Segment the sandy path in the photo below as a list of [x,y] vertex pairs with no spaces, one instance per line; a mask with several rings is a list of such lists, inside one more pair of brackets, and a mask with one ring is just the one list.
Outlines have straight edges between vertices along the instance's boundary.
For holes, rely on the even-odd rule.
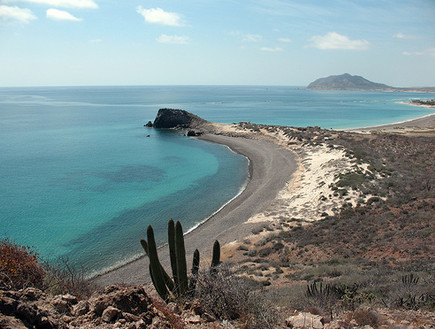
[[[297,168],[295,157],[292,152],[269,141],[216,135],[205,135],[200,138],[205,141],[220,143],[227,145],[233,150],[248,157],[250,161],[250,170],[251,178],[245,190],[236,198],[206,222],[186,236],[185,243],[189,262],[195,248],[200,249],[202,260],[210,257],[212,246],[215,239],[219,240],[222,245],[250,235],[252,230],[258,223],[246,223],[250,217],[267,209],[276,197],[279,191],[283,189]],[[95,282],[101,285],[106,285],[118,283],[137,284],[142,284],[149,281],[148,270],[148,261],[145,256],[137,260],[112,271],[94,278]],[[160,260],[165,268],[169,268],[169,258],[167,248],[163,247],[159,253]]]

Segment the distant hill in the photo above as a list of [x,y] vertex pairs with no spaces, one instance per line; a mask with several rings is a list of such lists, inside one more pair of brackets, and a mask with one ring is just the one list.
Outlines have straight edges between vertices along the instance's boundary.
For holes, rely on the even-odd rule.
[[308,85],[307,89],[334,90],[386,90],[390,91],[398,89],[384,84],[372,82],[360,76],[353,76],[347,73],[346,74],[329,76],[330,77],[322,78],[318,79]]

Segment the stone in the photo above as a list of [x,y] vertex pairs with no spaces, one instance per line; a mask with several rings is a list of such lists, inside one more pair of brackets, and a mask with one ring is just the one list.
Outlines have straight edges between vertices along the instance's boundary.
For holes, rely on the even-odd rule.
[[70,303],[68,303],[68,301],[63,299],[62,296],[58,295],[60,296],[55,296],[51,301],[51,303],[55,310],[61,314],[71,314],[72,307]]
[[102,321],[103,321],[107,323],[113,322],[118,316],[121,313],[120,310],[112,306],[108,306],[103,312],[101,317]]
[[89,303],[86,301],[83,300],[79,302],[73,307],[72,313],[76,316],[80,316],[84,315],[89,312]]
[[27,300],[30,301],[35,301],[42,298],[46,297],[46,294],[44,293],[40,290],[36,288],[29,287],[29,288],[24,289],[22,292],[22,297]]
[[4,296],[1,296],[0,299],[0,313],[7,315],[10,315],[15,313],[19,303],[18,301],[12,298]]
[[140,320],[140,317],[136,315],[135,315],[127,312],[123,312],[122,315],[123,318],[128,322],[136,322]]
[[62,300],[63,300],[67,302],[72,305],[74,305],[78,303],[77,297],[74,296],[70,294],[66,294],[61,296]]
[[319,329],[323,328],[323,325],[321,321],[322,317],[317,315],[315,315],[308,313],[302,312],[294,316],[290,316],[290,317],[286,319],[286,325],[290,328]]
[[187,133],[187,135],[188,137],[192,137],[196,136],[196,132],[192,130],[189,130]]
[[153,127],[153,123],[150,121],[148,121],[148,123],[143,126],[147,127]]
[[6,328],[23,329],[27,329],[27,328],[22,321],[14,317],[10,316],[6,316],[0,315],[0,328]]
[[216,318],[212,315],[211,315],[208,313],[203,313],[201,317],[203,319],[207,322],[215,322],[216,320]]
[[177,315],[181,314],[181,311],[179,306],[175,303],[172,302],[168,304],[167,307],[170,312],[174,314],[178,314]]
[[201,323],[201,317],[198,315],[193,315],[185,319],[186,322],[193,324],[197,324]]

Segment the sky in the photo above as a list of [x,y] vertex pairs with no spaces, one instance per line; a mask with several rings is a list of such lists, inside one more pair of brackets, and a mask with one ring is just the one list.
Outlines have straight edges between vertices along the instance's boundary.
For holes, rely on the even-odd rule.
[[321,77],[346,73],[362,76],[372,81],[400,87],[435,86],[435,0],[164,0],[0,0],[0,86],[78,86],[101,85],[271,85],[304,86]]

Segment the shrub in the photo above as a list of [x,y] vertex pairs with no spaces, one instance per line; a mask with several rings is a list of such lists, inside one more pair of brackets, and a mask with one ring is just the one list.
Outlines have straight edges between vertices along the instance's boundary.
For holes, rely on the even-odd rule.
[[373,328],[378,328],[379,324],[379,316],[371,310],[359,309],[354,312],[350,313],[349,322],[350,322],[353,318],[359,326],[365,326],[367,325]]
[[30,286],[40,288],[43,284],[44,270],[39,261],[39,255],[26,246],[22,246],[12,242],[7,239],[0,241],[0,287],[6,289],[22,289]]
[[213,274],[208,271],[201,272],[198,278],[196,296],[204,311],[215,316],[218,320],[237,320],[243,323],[243,328],[275,328],[275,324],[278,319],[273,308],[265,300],[263,294],[260,294],[262,284],[245,278],[237,277],[227,267],[220,265]]
[[91,296],[90,295],[98,289],[95,283],[85,278],[84,270],[78,269],[70,264],[68,259],[64,258],[59,258],[57,263],[54,265],[46,263],[44,265],[45,270],[44,281],[44,289],[45,291],[54,295],[70,293],[80,299]]

